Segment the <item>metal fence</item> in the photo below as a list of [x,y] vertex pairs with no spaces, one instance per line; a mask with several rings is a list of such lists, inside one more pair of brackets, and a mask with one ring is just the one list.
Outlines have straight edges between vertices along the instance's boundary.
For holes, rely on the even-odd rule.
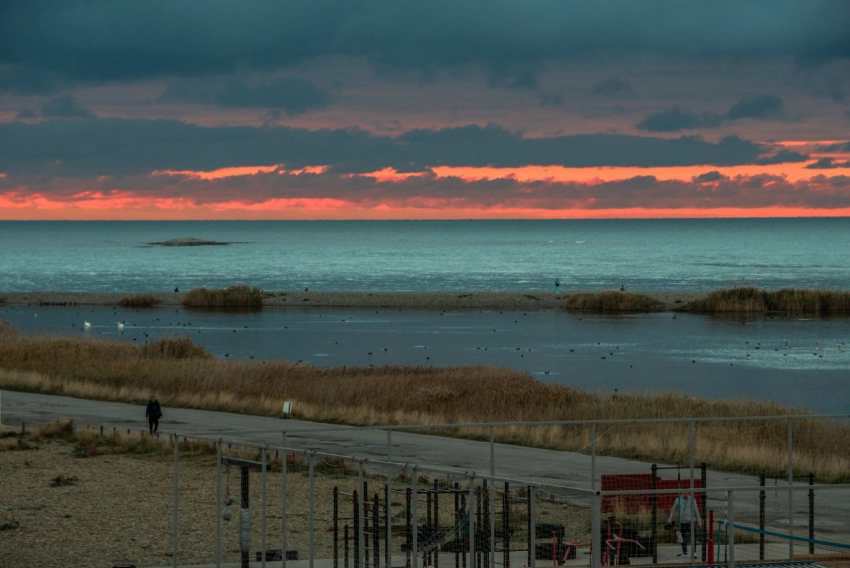
[[[594,438],[597,428],[608,420],[585,424],[590,428],[592,487],[577,487],[525,476],[497,475],[496,425],[486,425],[489,430],[489,462],[484,471],[393,459],[393,429],[386,429],[386,459],[294,448],[284,432],[275,444],[193,434],[177,434],[174,446],[173,566],[205,564],[219,566],[283,566],[311,568],[486,568],[549,565],[594,566],[630,564],[729,564],[757,561],[810,561],[832,566],[850,566],[850,520],[813,514],[814,495],[823,504],[850,503],[850,484],[820,484],[807,477],[801,484],[752,476],[736,483],[706,484],[706,468],[697,462],[692,448],[686,467],[676,466],[676,479],[661,479],[666,466],[657,466],[647,475],[615,474],[613,485],[604,468],[597,472]],[[690,445],[694,449],[696,420],[687,421]],[[688,492],[696,513],[688,513],[683,494]],[[215,468],[208,461],[210,444],[215,450]],[[793,467],[793,449],[787,465]]]

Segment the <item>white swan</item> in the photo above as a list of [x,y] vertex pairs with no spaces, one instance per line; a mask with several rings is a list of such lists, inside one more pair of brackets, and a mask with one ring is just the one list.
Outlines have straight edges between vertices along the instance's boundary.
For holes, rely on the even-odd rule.
[[119,330],[122,330],[123,332],[125,324],[122,322],[118,322],[117,326]]
[[84,321],[84,328],[88,329],[88,328],[92,327],[91,326],[90,322],[86,321]]

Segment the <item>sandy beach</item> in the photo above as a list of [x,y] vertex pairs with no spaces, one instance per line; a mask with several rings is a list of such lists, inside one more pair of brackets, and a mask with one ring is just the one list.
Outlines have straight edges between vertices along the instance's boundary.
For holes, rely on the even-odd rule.
[[[581,291],[562,291],[557,297],[553,291],[538,291],[523,291],[365,291],[267,291],[263,305],[267,307],[377,307],[439,309],[552,309],[563,308],[567,296]],[[104,293],[48,291],[44,292],[0,292],[0,298],[4,298],[7,305],[117,305],[123,297],[137,293],[152,294],[161,300],[161,306],[180,306],[185,296],[184,292],[146,292]],[[657,300],[668,310],[707,296],[705,291],[638,291]]]

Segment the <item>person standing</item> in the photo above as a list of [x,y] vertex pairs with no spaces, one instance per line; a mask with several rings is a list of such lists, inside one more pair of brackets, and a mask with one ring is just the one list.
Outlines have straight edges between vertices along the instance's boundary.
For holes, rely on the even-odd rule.
[[560,280],[556,278],[555,283],[555,288],[556,298],[559,298],[559,292],[560,284]]
[[156,396],[151,396],[146,408],[146,418],[149,422],[149,429],[152,436],[157,433],[159,420],[163,415],[160,404],[157,400]]
[[673,526],[674,519],[678,514],[679,525],[679,529],[681,537],[682,553],[676,556],[683,557],[688,555],[688,545],[694,521],[696,522],[697,528],[701,528],[701,519],[699,510],[696,501],[686,492],[677,497],[672,507],[668,521],[668,526]]

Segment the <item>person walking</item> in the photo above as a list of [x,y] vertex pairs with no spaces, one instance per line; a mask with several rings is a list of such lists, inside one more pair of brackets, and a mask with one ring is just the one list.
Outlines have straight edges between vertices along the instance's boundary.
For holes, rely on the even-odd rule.
[[691,497],[690,493],[685,492],[676,498],[670,513],[667,524],[670,527],[674,526],[674,518],[678,515],[680,538],[681,536],[682,553],[677,555],[677,557],[684,557],[688,555],[688,545],[694,521],[696,522],[697,528],[701,528],[701,519],[699,510],[696,501]]
[[163,415],[160,404],[157,400],[156,396],[151,396],[146,408],[146,413],[145,417],[149,422],[150,435],[152,436],[157,433],[159,421]]

